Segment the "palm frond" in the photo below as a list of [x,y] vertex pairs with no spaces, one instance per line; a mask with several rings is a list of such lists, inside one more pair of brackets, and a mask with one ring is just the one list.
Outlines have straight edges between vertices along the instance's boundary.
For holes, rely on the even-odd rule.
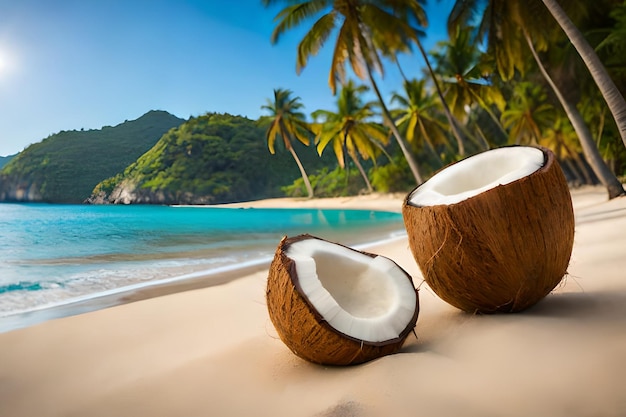
[[310,0],[290,5],[289,5],[279,12],[274,19],[274,21],[278,22],[274,29],[270,38],[273,45],[278,42],[281,35],[285,32],[298,26],[304,21],[311,18],[321,11],[328,7],[333,3],[329,0]]
[[266,134],[266,138],[269,150],[271,154],[275,154],[275,142],[276,138],[280,133],[279,119],[275,119],[270,125],[267,130]]
[[299,44],[298,47],[296,71],[299,74],[306,65],[309,57],[316,55],[327,40],[335,27],[335,14],[332,12],[322,16],[321,18],[317,20],[309,32],[307,32]]
[[345,62],[348,57],[349,51],[349,45],[347,44],[348,36],[348,29],[344,24],[341,28],[337,38],[331,63],[331,68],[328,81],[333,95],[336,93],[337,87],[337,82],[343,84],[346,76],[345,69]]
[[449,15],[447,23],[449,37],[453,38],[455,33],[459,27],[472,25],[480,16],[484,11],[486,0],[457,0],[453,6]]

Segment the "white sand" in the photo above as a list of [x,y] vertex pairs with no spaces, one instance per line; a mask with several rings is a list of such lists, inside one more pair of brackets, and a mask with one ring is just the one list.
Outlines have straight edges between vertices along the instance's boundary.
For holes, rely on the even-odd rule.
[[[626,406],[626,197],[608,202],[602,189],[586,188],[573,192],[577,221],[574,251],[568,276],[562,285],[534,308],[517,315],[476,316],[462,313],[439,299],[423,284],[420,293],[421,310],[416,329],[418,339],[410,335],[401,353],[358,366],[337,368],[314,365],[295,357],[276,336],[264,305],[266,270],[218,286],[172,294],[71,317],[54,320],[0,335],[0,417],[87,416],[468,416],[484,417],[520,416],[625,416]],[[372,196],[360,198],[302,201],[282,199],[260,202],[256,206],[306,204],[400,210],[402,197]],[[404,239],[395,242],[367,249],[394,259],[420,283],[422,278]]]

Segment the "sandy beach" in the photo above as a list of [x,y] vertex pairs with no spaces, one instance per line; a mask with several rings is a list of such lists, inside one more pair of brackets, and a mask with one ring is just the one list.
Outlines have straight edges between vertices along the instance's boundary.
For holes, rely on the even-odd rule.
[[[0,417],[91,416],[445,416],[493,416],[602,417],[626,415],[626,201],[626,197],[608,201],[603,188],[589,187],[572,191],[576,217],[575,244],[567,276],[555,291],[534,307],[522,313],[510,315],[473,315],[461,312],[440,300],[424,283],[404,237],[366,250],[389,257],[403,267],[420,287],[420,313],[415,331],[407,340],[400,353],[354,367],[328,367],[311,364],[295,356],[276,335],[265,306],[266,269],[247,270],[245,276],[230,276],[210,287],[183,288],[154,293],[148,298],[78,315],[61,318],[0,334]],[[403,195],[373,195],[358,197],[306,200],[276,199],[230,206],[249,207],[299,207],[358,208],[400,211]]]

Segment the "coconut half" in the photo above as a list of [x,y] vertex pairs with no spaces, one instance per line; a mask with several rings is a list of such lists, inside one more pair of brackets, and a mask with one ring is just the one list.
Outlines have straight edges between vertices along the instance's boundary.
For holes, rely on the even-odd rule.
[[443,169],[409,194],[404,202],[402,211],[412,253],[422,272],[427,283],[441,299],[465,311],[488,313],[521,311],[533,305],[552,291],[565,275],[573,247],[574,231],[574,216],[570,192],[565,177],[552,152],[546,148],[523,146],[512,146],[491,150],[466,158]]
[[309,235],[281,239],[269,270],[266,298],[269,315],[281,339],[296,355],[315,363],[330,365],[346,365],[362,363],[398,351],[416,323],[419,309],[418,295],[411,277],[399,266],[388,258],[357,250]]

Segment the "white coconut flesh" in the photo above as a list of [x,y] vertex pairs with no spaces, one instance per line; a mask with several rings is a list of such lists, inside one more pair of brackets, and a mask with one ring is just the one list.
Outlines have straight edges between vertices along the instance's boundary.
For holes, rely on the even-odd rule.
[[355,339],[367,342],[383,342],[395,339],[405,330],[415,314],[417,295],[412,283],[403,270],[390,259],[380,256],[373,257],[340,245],[318,239],[306,239],[291,244],[284,253],[295,262],[299,288],[320,315],[331,327],[344,334]]
[[527,176],[544,166],[544,154],[540,149],[532,147],[516,146],[493,149],[470,157],[460,161],[440,171],[416,189],[409,197],[408,202],[413,205],[418,206],[451,205],[463,201],[500,185],[505,185]]

